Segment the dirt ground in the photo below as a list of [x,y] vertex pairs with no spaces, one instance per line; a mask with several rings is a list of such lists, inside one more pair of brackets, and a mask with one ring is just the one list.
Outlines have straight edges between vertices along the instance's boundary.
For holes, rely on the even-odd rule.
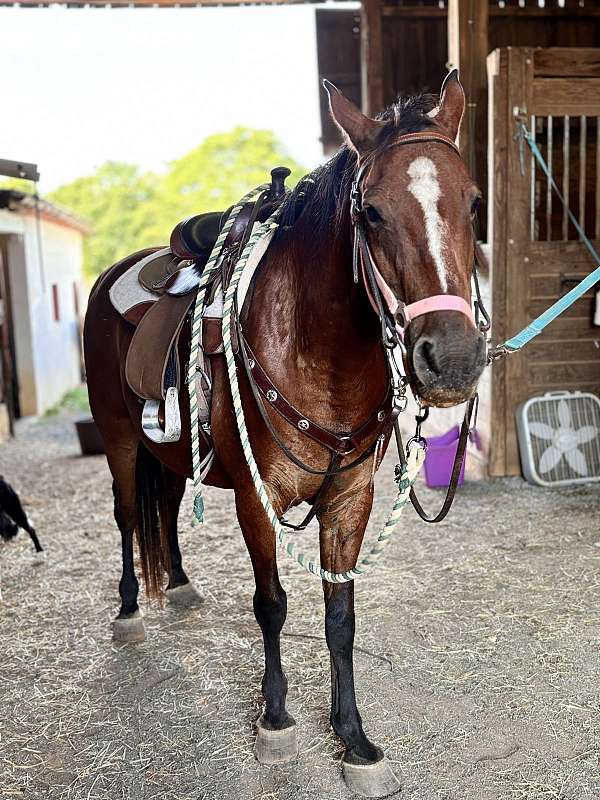
[[[329,660],[322,632],[321,584],[281,555],[280,565],[290,605],[282,649],[290,687],[289,706],[299,725],[299,760],[287,767],[261,768],[252,757],[253,723],[261,706],[262,645],[253,616],[251,570],[227,491],[206,490],[207,525],[195,530],[189,525],[190,503],[186,502],[181,515],[184,564],[207,598],[201,609],[184,611],[143,604],[148,636],[145,644],[114,646],[109,625],[118,607],[119,537],[113,521],[110,483],[104,457],[80,458],[68,417],[28,425],[13,442],[0,446],[0,470],[19,490],[47,551],[47,562],[37,567],[26,535],[0,547],[3,600],[0,610],[0,797],[33,800],[189,800],[348,798],[340,770],[341,745],[328,729]],[[407,508],[401,529],[375,572],[357,582],[357,680],[359,701],[368,734],[385,749],[402,783],[405,800],[586,800],[600,797],[600,486],[547,491],[511,479],[464,486],[447,523],[427,527]],[[370,537],[391,506],[393,462],[388,458],[381,473]]]

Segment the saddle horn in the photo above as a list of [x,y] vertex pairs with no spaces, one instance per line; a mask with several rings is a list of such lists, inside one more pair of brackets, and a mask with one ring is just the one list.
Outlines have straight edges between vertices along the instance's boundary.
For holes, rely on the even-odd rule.
[[291,174],[291,170],[286,167],[277,167],[271,170],[271,187],[269,195],[269,200],[280,200],[285,194],[285,179]]

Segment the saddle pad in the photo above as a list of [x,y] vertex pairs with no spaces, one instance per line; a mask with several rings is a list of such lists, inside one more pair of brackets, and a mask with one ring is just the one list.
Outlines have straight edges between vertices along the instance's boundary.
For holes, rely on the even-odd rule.
[[[128,384],[135,394],[144,399],[151,400],[162,400],[166,394],[165,377],[171,351],[177,340],[188,311],[195,300],[195,293],[176,297],[162,295],[145,314],[137,327],[128,350],[125,365],[125,375]],[[179,388],[178,359],[175,359],[177,373],[176,380],[169,382]]]
[[[245,265],[237,287],[236,294],[237,306],[241,315],[243,310],[248,291],[255,273],[274,235],[276,228],[274,227],[263,235],[254,246],[252,251]],[[253,235],[257,226],[262,223],[255,223],[252,232]]]
[[155,259],[161,258],[172,254],[170,248],[164,248],[146,256],[132,266],[114,282],[109,291],[110,300],[114,308],[126,319],[137,325],[135,307],[141,307],[157,301],[159,296],[141,285],[139,281],[139,275],[141,270]]

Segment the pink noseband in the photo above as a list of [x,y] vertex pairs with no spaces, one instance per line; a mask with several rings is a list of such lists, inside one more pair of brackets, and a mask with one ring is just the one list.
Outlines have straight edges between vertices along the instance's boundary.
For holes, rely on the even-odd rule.
[[458,311],[464,314],[475,324],[472,310],[470,305],[462,297],[455,295],[444,294],[442,295],[434,295],[405,306],[402,311],[405,327],[412,320],[421,315],[435,311],[444,311],[451,310]]
[[[460,296],[448,294],[434,295],[404,306],[401,308],[395,295],[375,265],[373,264],[375,279],[384,301],[391,315],[395,316],[399,308],[404,320],[404,325],[397,324],[396,329],[401,339],[403,339],[405,329],[412,320],[422,315],[436,311],[457,311],[463,313],[475,325],[474,315],[470,304]],[[377,313],[377,306],[369,288],[369,284],[364,273],[364,263],[363,266],[363,283],[367,290],[368,297],[373,308]]]

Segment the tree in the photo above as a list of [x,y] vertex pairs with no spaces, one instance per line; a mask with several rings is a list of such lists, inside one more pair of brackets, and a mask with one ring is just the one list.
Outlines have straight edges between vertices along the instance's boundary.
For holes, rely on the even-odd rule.
[[89,275],[94,276],[136,247],[134,243],[143,237],[142,222],[138,209],[151,201],[159,180],[150,173],[142,174],[137,166],[119,162],[106,162],[93,175],[80,178],[53,191],[47,197],[50,201],[67,209],[90,222],[93,228],[93,234],[87,237],[84,244],[84,268]]
[[117,260],[138,249],[166,244],[172,229],[178,221],[193,214],[211,210],[223,210],[234,203],[255,186],[268,181],[270,171],[274,166],[286,165],[293,171],[288,182],[292,186],[305,171],[288,156],[270,131],[237,127],[229,132],[210,136],[188,154],[170,163],[164,174],[142,173],[137,166],[119,162],[107,162],[92,175],[78,179],[61,187],[48,195],[48,200],[62,206],[90,222],[95,232],[87,238],[84,248],[85,270],[91,276],[95,276]]

